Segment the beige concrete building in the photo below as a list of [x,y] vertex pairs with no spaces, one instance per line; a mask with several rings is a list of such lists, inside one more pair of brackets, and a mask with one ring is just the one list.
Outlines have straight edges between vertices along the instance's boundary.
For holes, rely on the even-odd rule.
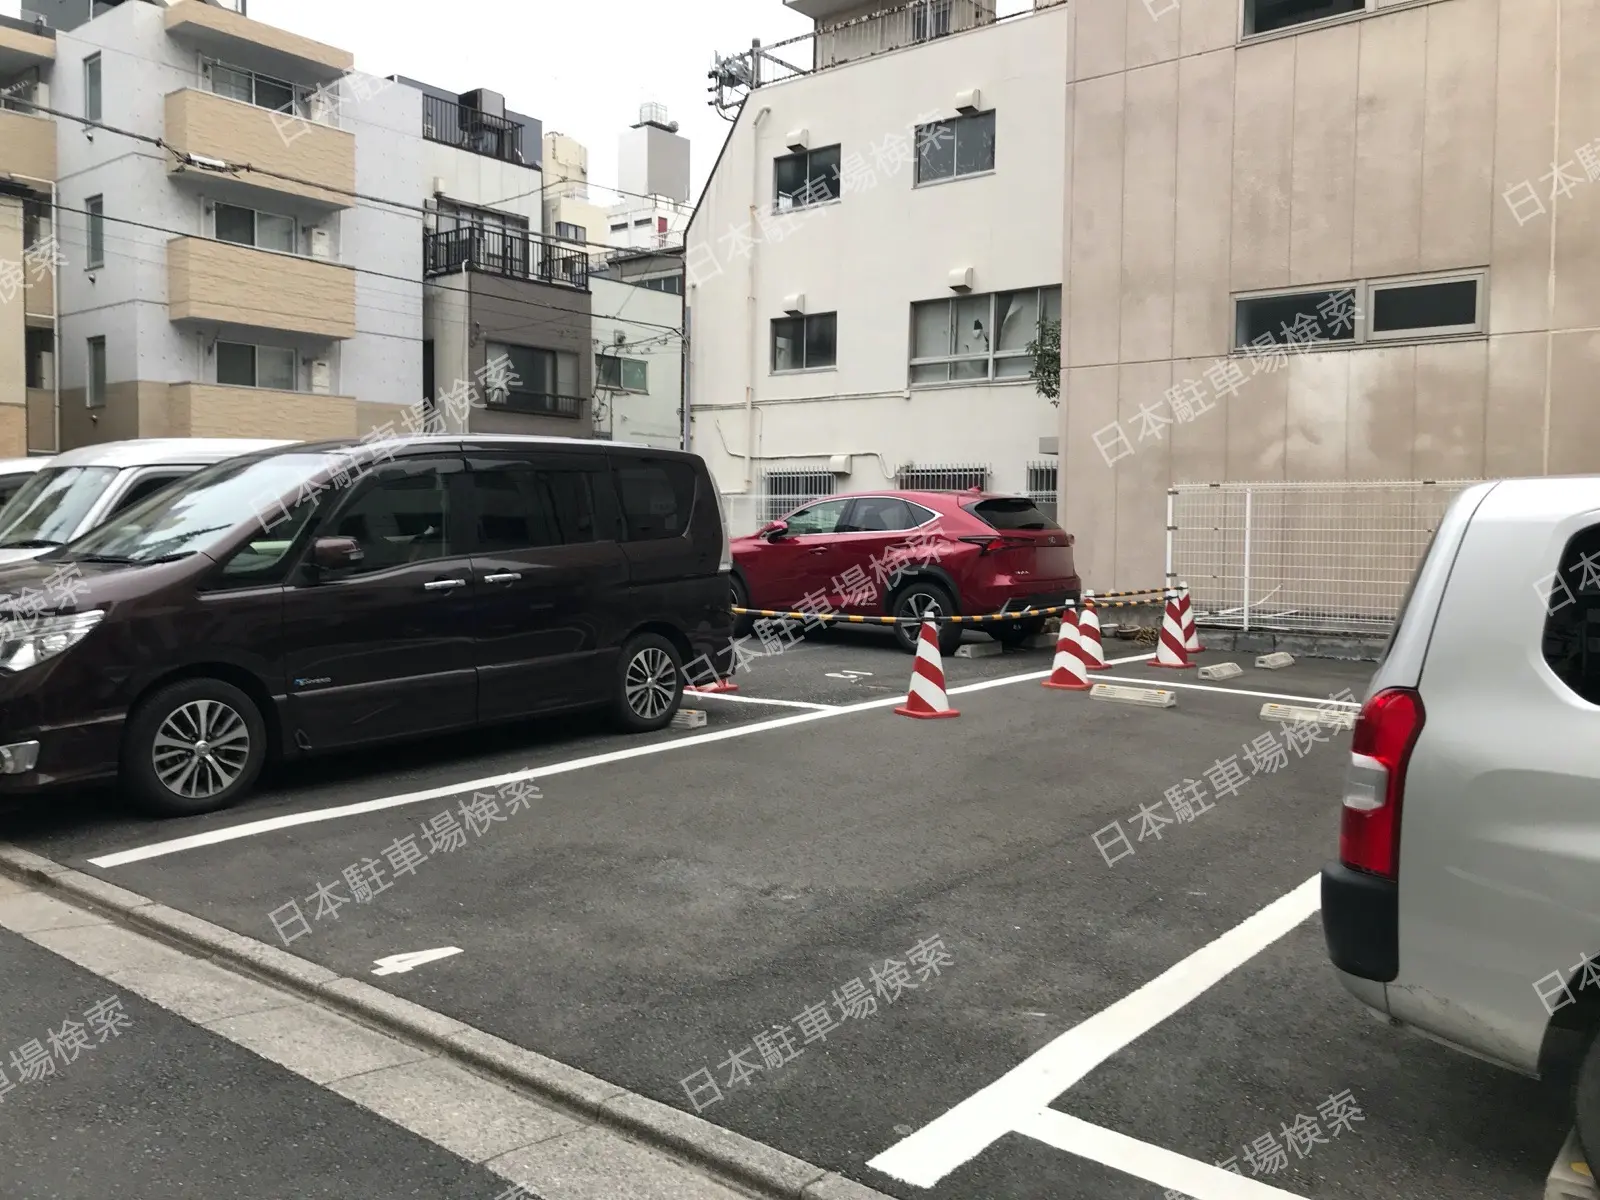
[[1600,39],[1600,2],[1589,0],[1071,0],[1060,425],[1062,522],[1079,535],[1080,570],[1100,588],[1152,585],[1162,578],[1166,489],[1175,482],[1453,479],[1600,471],[1600,183],[1600,78],[1591,59]]

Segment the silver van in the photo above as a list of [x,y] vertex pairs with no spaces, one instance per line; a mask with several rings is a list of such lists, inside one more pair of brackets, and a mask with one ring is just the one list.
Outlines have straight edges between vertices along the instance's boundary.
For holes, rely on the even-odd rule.
[[0,565],[33,558],[102,524],[106,519],[204,466],[249,453],[295,443],[291,441],[217,438],[153,438],[94,444],[40,460],[41,464],[0,509]]
[[1322,915],[1329,955],[1345,987],[1377,1013],[1455,1048],[1533,1077],[1576,1078],[1576,1132],[1592,1163],[1600,1157],[1600,851],[1600,476],[1506,480],[1469,487],[1449,508],[1418,568],[1355,727],[1342,807],[1338,859],[1322,873]]

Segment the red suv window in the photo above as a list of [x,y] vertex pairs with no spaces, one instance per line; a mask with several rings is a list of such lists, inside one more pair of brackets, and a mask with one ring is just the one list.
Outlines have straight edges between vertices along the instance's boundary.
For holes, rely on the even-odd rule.
[[1043,512],[1029,499],[1008,497],[988,499],[965,506],[966,511],[981,519],[998,531],[1017,530],[1059,531],[1061,527]]

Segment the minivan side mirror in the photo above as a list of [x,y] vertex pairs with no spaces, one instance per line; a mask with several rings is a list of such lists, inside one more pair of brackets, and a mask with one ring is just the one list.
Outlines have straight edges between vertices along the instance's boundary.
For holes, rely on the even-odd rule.
[[311,561],[316,567],[328,570],[342,570],[358,563],[364,558],[364,552],[357,539],[340,536],[323,536],[316,539],[312,546]]
[[787,522],[781,520],[767,522],[759,531],[759,535],[771,539],[775,539],[784,535],[788,530]]

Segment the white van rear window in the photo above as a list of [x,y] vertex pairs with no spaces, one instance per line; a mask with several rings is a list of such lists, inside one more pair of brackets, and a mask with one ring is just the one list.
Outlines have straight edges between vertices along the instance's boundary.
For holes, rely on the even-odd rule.
[[1548,666],[1572,691],[1591,704],[1600,705],[1600,524],[1579,532],[1567,544],[1556,572],[1550,577],[1542,650]]

